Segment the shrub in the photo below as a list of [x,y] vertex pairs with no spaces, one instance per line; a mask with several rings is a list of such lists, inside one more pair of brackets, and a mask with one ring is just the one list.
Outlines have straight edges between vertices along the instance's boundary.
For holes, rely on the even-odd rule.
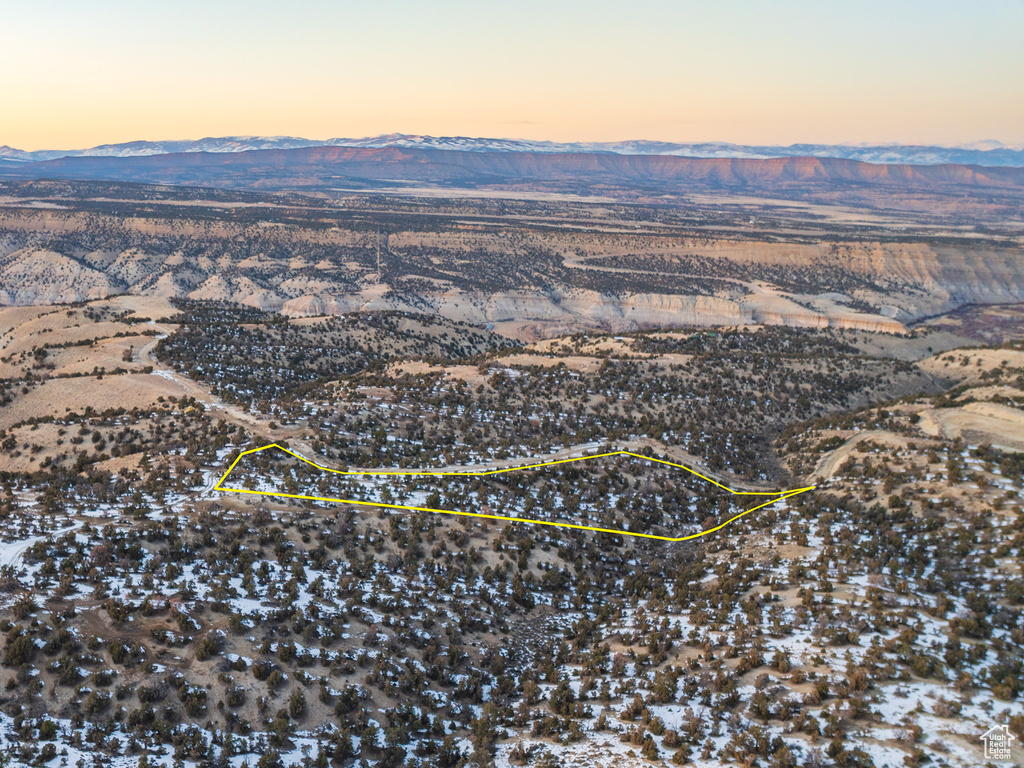
[[4,651],[3,662],[5,666],[12,666],[17,667],[30,662],[34,659],[36,652],[36,646],[31,638],[23,634],[19,634],[17,637],[8,640]]
[[289,714],[292,719],[298,720],[305,716],[307,709],[307,702],[302,692],[297,690],[292,695],[289,701]]
[[204,661],[217,654],[220,650],[219,644],[214,637],[207,635],[200,640],[196,646],[195,658],[199,661]]
[[229,688],[226,694],[226,702],[229,707],[238,707],[244,705],[246,698],[245,689],[241,686],[234,686]]

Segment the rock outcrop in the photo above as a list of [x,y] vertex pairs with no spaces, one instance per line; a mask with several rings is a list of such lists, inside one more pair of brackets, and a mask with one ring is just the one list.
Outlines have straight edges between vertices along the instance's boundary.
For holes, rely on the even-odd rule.
[[735,300],[713,297],[645,293],[617,297],[582,291],[557,298],[542,292],[530,293],[524,292],[481,294],[448,293],[438,295],[422,294],[413,297],[383,296],[378,293],[328,296],[304,296],[287,301],[280,311],[288,317],[305,317],[361,311],[386,310],[427,312],[458,321],[481,324],[529,321],[536,332],[547,328],[553,336],[567,329],[598,329],[621,332],[658,327],[769,324],[802,327],[838,327],[893,333],[906,332],[904,323],[883,316],[857,313],[841,308],[830,314],[805,308],[778,296],[774,302]]

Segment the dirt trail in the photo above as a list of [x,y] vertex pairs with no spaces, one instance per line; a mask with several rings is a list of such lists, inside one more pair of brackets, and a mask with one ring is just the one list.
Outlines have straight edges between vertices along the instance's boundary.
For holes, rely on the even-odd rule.
[[950,439],[962,437],[970,444],[987,443],[1007,451],[1019,451],[1024,449],[1024,414],[1021,410],[998,403],[984,402],[972,402],[958,408],[932,409],[921,413],[921,426],[923,431],[932,436],[940,436]]
[[856,449],[857,445],[866,440],[872,438],[885,440],[894,438],[903,441],[900,437],[891,432],[884,430],[871,430],[859,433],[851,437],[838,448],[824,455],[813,473],[809,476],[808,481],[812,483],[820,482],[831,478],[849,455]]
[[[612,445],[596,442],[568,446],[556,452],[536,455],[527,455],[471,464],[450,464],[438,467],[423,468],[422,472],[477,472],[518,467],[523,467],[565,459],[581,457],[588,452],[608,453],[622,450],[638,452],[645,449],[665,455],[671,460],[684,465],[734,490],[757,491],[777,491],[775,487],[760,482],[756,482],[712,470],[703,465],[698,458],[676,448],[669,447],[650,439],[637,439]],[[372,468],[368,473],[378,473],[390,471],[416,473],[416,469],[396,467]],[[331,463],[311,453],[298,450],[305,458],[332,469]]]
[[202,403],[209,410],[213,411],[218,417],[256,433],[269,443],[281,439],[288,439],[294,447],[308,454],[313,453],[308,443],[287,430],[270,428],[271,420],[261,418],[223,401],[211,392],[207,387],[180,374],[158,361],[153,353],[157,344],[165,336],[159,336],[141,347],[136,354],[136,360],[153,366],[153,374],[174,383],[187,395]]
[[808,482],[814,483],[830,479],[842,462],[849,456],[859,443],[867,437],[869,433],[861,433],[850,438],[841,446],[823,457],[814,471],[808,478]]
[[51,540],[82,527],[82,521],[76,521],[73,525],[29,538],[17,543],[17,545],[9,545],[5,547],[0,543],[0,565],[13,567],[17,569],[25,552],[38,542]]

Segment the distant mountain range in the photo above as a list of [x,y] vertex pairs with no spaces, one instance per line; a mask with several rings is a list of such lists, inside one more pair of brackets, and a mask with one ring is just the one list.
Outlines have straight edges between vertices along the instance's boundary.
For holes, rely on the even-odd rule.
[[985,141],[954,147],[903,145],[840,144],[744,145],[717,142],[685,144],[642,140],[618,142],[585,142],[563,143],[544,141],[390,134],[358,139],[337,138],[318,140],[279,136],[272,137],[240,136],[177,141],[140,141],[96,146],[88,149],[24,151],[0,145],[0,160],[9,163],[36,163],[71,157],[94,157],[125,158],[184,153],[235,153],[256,150],[279,150],[321,147],[370,148],[401,148],[496,153],[575,153],[687,157],[725,159],[769,159],[803,157],[846,159],[878,164],[903,164],[922,165],[953,164],[998,167],[1024,167],[1024,146],[1006,146],[996,141]]
[[596,187],[641,190],[647,193],[674,193],[704,189],[785,190],[881,188],[924,191],[983,189],[1002,190],[1015,196],[1024,191],[1024,168],[950,164],[876,164],[841,158],[794,157],[778,158],[703,158],[587,152],[479,151],[409,147],[313,147],[292,149],[266,149],[226,153],[194,152],[126,157],[69,157],[36,162],[0,161],[0,179],[77,179],[215,187],[229,189],[282,190],[331,193],[336,190],[403,186],[421,184],[466,188],[496,185],[551,185],[559,190],[590,194]]

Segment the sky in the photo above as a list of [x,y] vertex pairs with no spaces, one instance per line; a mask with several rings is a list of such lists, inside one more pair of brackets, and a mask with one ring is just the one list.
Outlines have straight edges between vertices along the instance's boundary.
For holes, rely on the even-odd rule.
[[889,142],[950,145],[989,139],[1024,145],[1024,0],[715,0],[545,1],[445,0],[173,0],[4,0],[0,29],[0,143],[23,149],[76,149],[107,143],[236,135],[285,135],[319,139],[393,133],[588,141],[646,139],[682,142],[717,141],[758,144]]

